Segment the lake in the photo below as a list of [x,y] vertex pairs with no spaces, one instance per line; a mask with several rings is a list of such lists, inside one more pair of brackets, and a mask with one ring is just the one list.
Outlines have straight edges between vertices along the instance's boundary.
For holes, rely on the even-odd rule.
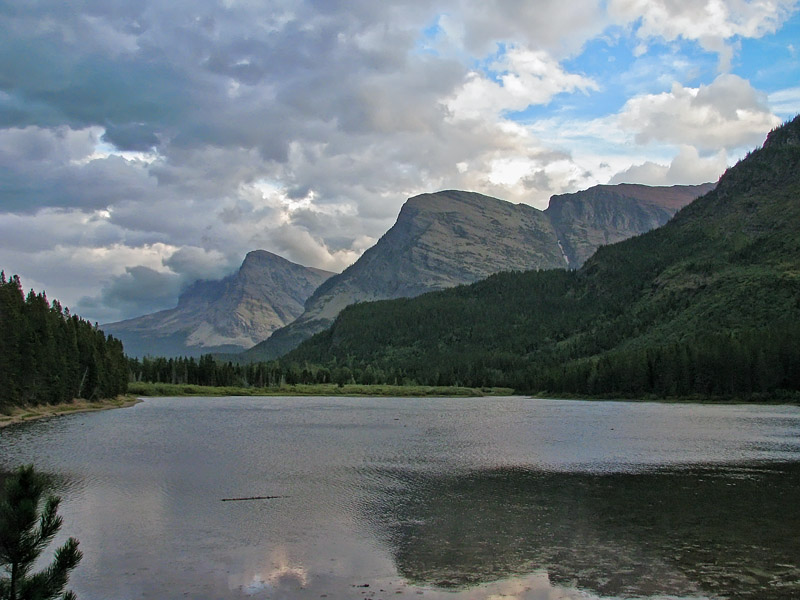
[[532,600],[615,598],[800,598],[800,408],[789,406],[735,406],[546,400],[520,398],[437,399],[238,398],[156,398],[125,409],[78,414],[0,429],[0,470],[31,462],[54,477],[64,519],[61,541],[69,534],[79,538],[85,556],[69,583],[80,599],[397,598],[491,599],[504,597]]

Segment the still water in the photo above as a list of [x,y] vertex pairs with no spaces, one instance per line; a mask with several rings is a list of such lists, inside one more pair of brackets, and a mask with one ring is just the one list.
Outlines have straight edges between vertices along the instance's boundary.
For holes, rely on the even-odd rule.
[[81,600],[156,598],[236,599],[241,598],[441,598],[450,600],[504,598],[535,600],[613,598],[800,598],[800,408],[539,400],[514,397],[482,399],[204,398],[151,398],[131,408],[69,416],[0,429],[0,470],[31,462],[53,475],[62,500],[63,534],[79,538],[85,557],[70,581]]

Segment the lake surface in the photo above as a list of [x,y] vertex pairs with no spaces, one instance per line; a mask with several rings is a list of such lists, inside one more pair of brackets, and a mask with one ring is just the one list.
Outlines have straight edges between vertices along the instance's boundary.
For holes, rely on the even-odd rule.
[[[428,598],[463,599],[516,598],[530,600],[613,598],[800,598],[800,408],[785,406],[724,406],[490,398],[484,399],[172,398],[149,399],[131,408],[74,415],[0,429],[0,470],[31,462],[53,475],[62,500],[63,534],[78,537],[85,556],[69,584],[81,600],[156,598]],[[271,497],[259,500],[222,501],[253,496]]]

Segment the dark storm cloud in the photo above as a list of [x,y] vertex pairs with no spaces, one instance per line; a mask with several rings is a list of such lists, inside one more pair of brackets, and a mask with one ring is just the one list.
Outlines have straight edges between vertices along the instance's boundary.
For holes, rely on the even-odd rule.
[[128,267],[124,274],[112,277],[103,289],[98,297],[83,297],[79,302],[77,309],[91,308],[95,311],[104,307],[112,307],[124,314],[127,309],[133,308],[138,311],[144,309],[147,313],[173,307],[175,299],[180,290],[180,277],[172,273],[159,272],[146,266]]
[[110,143],[120,150],[147,151],[152,149],[159,144],[159,139],[153,127],[146,123],[129,123],[121,126],[111,124],[107,124],[102,139]]

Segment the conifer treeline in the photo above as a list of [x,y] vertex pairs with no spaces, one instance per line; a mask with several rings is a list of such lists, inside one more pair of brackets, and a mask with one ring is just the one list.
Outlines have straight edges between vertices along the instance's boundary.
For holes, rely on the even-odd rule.
[[96,399],[113,397],[126,391],[128,378],[127,363],[120,340],[104,334],[101,330],[63,308],[57,300],[50,303],[44,293],[37,294],[32,290],[25,297],[19,279],[16,275],[7,280],[4,272],[0,272],[0,409],[11,406],[67,402],[75,398]]
[[218,361],[211,355],[203,355],[197,360],[193,357],[164,358],[160,357],[128,358],[128,365],[131,381],[137,382],[230,387],[260,388],[299,384],[322,384],[333,383],[343,385],[353,383],[368,385],[374,384],[411,385],[415,382],[401,369],[354,368],[351,363],[333,364],[326,366],[307,363],[302,364],[276,361],[241,364]]
[[133,381],[214,386],[253,387],[276,387],[288,384],[360,384],[489,387],[510,387],[521,393],[549,393],[612,397],[640,398],[645,396],[672,397],[768,398],[781,393],[800,392],[800,324],[785,323],[762,329],[735,333],[708,335],[656,348],[634,348],[580,361],[562,362],[541,362],[508,353],[463,353],[451,360],[397,362],[358,360],[352,357],[322,365],[307,362],[277,361],[241,365],[217,361],[210,355],[194,358],[158,358],[129,359],[129,370]]
[[733,334],[711,334],[688,341],[657,348],[636,349],[606,354],[601,357],[529,372],[522,384],[529,389],[591,395],[637,397],[648,394],[663,397],[676,397],[698,395],[715,397],[759,397],[790,392],[796,395],[800,390],[800,323],[785,324]]

